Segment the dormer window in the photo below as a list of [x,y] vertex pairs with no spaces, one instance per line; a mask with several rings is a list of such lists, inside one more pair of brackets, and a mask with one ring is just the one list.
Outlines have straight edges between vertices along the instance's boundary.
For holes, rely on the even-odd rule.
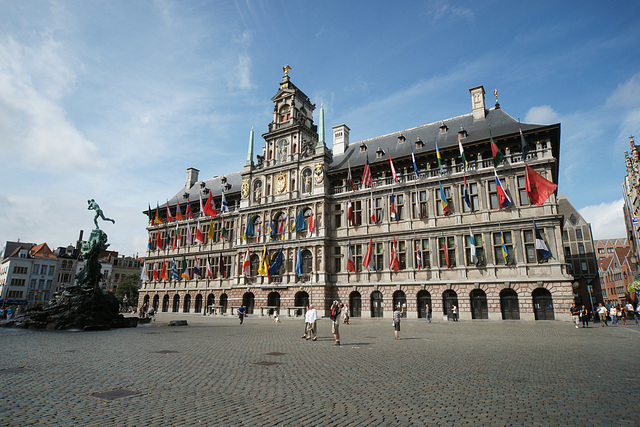
[[384,150],[381,149],[381,147],[377,147],[379,148],[376,151],[376,157],[379,158],[383,157],[385,153]]
[[447,132],[448,128],[445,124],[444,121],[439,128],[440,129],[440,133],[443,134]]
[[200,187],[203,189],[204,189],[206,185],[204,181],[200,183]]
[[360,152],[365,152],[367,149],[367,145],[365,143],[361,143],[359,147],[360,148]]
[[406,140],[406,139],[402,133],[398,136],[398,144],[401,144],[405,142]]
[[291,111],[289,105],[284,104],[286,105],[281,106],[279,112],[279,116],[280,122],[284,122],[291,119]]
[[462,139],[466,138],[468,135],[468,133],[462,127],[458,133],[459,138]]
[[416,148],[422,148],[424,145],[423,141],[421,140],[419,136],[418,135],[416,142],[415,141]]

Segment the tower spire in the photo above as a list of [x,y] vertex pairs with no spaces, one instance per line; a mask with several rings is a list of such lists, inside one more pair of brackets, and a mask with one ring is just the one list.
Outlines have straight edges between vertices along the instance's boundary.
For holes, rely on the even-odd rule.
[[245,166],[251,166],[253,162],[253,157],[254,137],[254,131],[252,126],[251,130],[250,135],[247,160]]
[[324,109],[321,103],[321,105],[319,114],[318,135],[318,142],[316,146],[321,147],[325,145],[325,131],[324,110]]

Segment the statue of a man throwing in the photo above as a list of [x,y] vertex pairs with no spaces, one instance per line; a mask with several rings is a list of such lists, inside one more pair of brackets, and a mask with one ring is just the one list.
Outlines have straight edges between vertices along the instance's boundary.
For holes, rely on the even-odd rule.
[[98,228],[99,230],[98,222],[99,221],[97,221],[99,217],[103,219],[105,221],[110,221],[114,224],[115,224],[115,220],[108,218],[105,217],[102,210],[101,210],[99,206],[95,201],[94,199],[90,199],[92,200],[88,200],[88,210],[95,210],[96,212],[94,219],[94,223],[97,229]]

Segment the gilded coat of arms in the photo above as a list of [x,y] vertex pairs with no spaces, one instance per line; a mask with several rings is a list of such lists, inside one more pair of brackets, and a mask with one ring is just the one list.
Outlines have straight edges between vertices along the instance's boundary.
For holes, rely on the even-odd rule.
[[316,185],[320,185],[323,183],[324,179],[324,162],[320,162],[320,163],[315,164],[314,173],[314,178]]

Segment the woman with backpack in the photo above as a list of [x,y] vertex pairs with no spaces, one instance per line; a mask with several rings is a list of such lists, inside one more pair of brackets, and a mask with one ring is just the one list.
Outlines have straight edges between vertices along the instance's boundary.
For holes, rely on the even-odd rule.
[[397,306],[394,312],[393,313],[393,321],[395,337],[396,340],[401,339],[399,336],[400,327],[400,323],[404,308],[403,306]]

